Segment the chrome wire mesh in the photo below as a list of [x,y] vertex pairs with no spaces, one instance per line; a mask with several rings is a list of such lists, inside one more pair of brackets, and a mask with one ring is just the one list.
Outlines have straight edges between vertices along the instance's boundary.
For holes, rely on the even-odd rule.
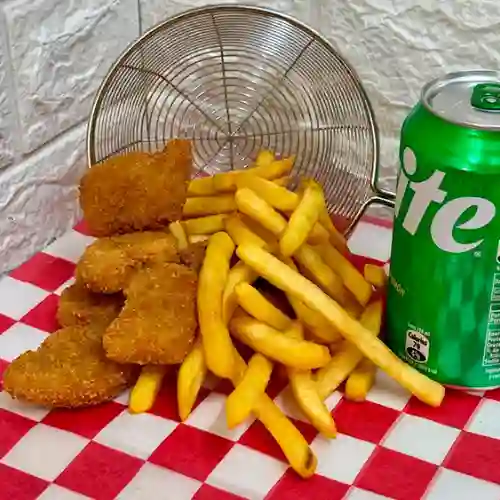
[[358,77],[327,40],[298,21],[266,9],[225,5],[192,10],[161,23],[144,35],[125,52],[110,71],[100,89],[90,119],[88,137],[88,156],[91,165],[117,154],[135,150],[155,151],[162,148],[168,138],[183,137],[193,140],[194,160],[197,175],[244,168],[251,164],[260,149],[270,149],[283,156],[296,155],[294,173],[312,176],[323,184],[330,209],[350,223],[356,220],[365,205],[374,194],[371,183],[378,160],[378,141],[372,110]]

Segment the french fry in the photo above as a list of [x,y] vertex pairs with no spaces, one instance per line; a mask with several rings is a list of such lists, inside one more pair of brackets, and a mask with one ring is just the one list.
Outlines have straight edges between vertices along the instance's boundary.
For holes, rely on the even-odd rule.
[[243,377],[240,382],[226,400],[226,413],[227,425],[231,429],[242,423],[249,417],[256,405],[259,399],[265,392],[271,376],[273,368],[272,362],[262,355],[257,353],[252,356]]
[[239,211],[260,223],[263,227],[271,232],[275,235],[280,236],[286,228],[286,219],[275,210],[264,200],[252,190],[248,188],[237,189],[235,196],[235,200]]
[[271,151],[267,150],[263,150],[258,153],[255,163],[255,167],[267,167],[272,164],[275,160],[275,154]]
[[203,264],[199,274],[197,301],[199,326],[201,335],[206,363],[209,369],[216,375],[222,378],[230,378],[234,369],[233,362],[234,347],[227,327],[223,320],[222,313],[222,299],[229,272],[230,260],[234,251],[234,244],[227,233],[219,232],[211,236],[207,248]]
[[[356,346],[348,341],[344,340],[328,364],[316,373],[316,378],[319,395],[324,399],[334,392],[356,367],[363,358],[363,355]],[[362,325],[372,333],[374,337],[379,335],[382,317],[382,301],[377,301],[368,305],[361,317],[360,321]]]
[[338,231],[333,223],[327,208],[326,203],[324,196],[323,189],[320,184],[314,180],[310,179],[307,182],[310,184],[316,184],[321,193],[322,199],[323,199],[322,208],[319,215],[319,221],[322,227],[324,227],[328,233],[330,242],[339,250],[345,254],[348,249],[346,240],[342,234]]
[[199,392],[207,373],[207,368],[204,357],[202,342],[198,339],[191,350],[182,363],[179,369],[177,381],[177,390],[178,410],[181,421],[186,421],[192,410]]
[[233,266],[229,272],[222,300],[222,306],[223,322],[227,325],[238,305],[238,301],[235,292],[236,286],[241,283],[253,283],[257,277],[255,272],[243,262],[239,261]]
[[205,177],[201,177],[193,179],[189,182],[187,190],[187,197],[206,196],[211,196],[217,194],[214,184],[212,175]]
[[263,227],[260,223],[248,216],[240,212],[239,211],[238,216],[243,223],[255,234],[261,238],[267,245],[268,249],[278,248],[278,240],[276,236],[270,231]]
[[[343,338],[339,332],[334,329],[331,325],[322,315],[311,309],[293,295],[291,294],[286,294],[288,300],[294,311],[296,316],[305,326],[316,342],[321,343],[328,343],[336,342]],[[283,262],[293,269],[295,271],[297,271],[297,267],[291,258],[282,258]]]
[[314,182],[307,182],[305,185],[305,190],[297,206],[291,215],[286,228],[280,239],[280,253],[285,257],[290,257],[305,243],[318,220],[321,211],[324,205],[322,190],[318,184]]
[[290,176],[284,176],[277,179],[274,179],[272,182],[279,186],[284,187],[286,187],[289,183],[291,179]]
[[298,319],[300,320],[313,336],[317,342],[329,344],[343,338],[339,332],[328,323],[328,321],[315,311],[311,309],[293,295],[288,295],[288,299]]
[[237,181],[238,189],[248,188],[256,193],[274,208],[282,212],[293,212],[299,204],[300,197],[297,194],[277,184],[276,180],[272,181],[254,176],[244,176]]
[[189,235],[188,238],[188,240],[190,244],[194,244],[208,241],[209,237],[209,235]]
[[[239,211],[253,219],[259,223],[266,229],[277,236],[281,236],[286,229],[287,225],[286,219],[280,214],[267,202],[251,189],[247,188],[237,189],[235,196],[235,200]],[[328,239],[328,234],[324,228],[317,224],[314,227],[309,236],[308,241],[313,244],[321,243]]]
[[367,358],[364,358],[351,373],[348,378],[345,385],[345,397],[349,400],[359,402],[366,400],[369,390],[374,386],[377,367]]
[[308,278],[325,291],[328,295],[345,308],[355,317],[361,312],[361,308],[350,295],[344,286],[340,278],[324,261],[314,247],[304,243],[296,252],[295,258],[302,270]]
[[266,178],[267,179],[275,179],[288,174],[292,169],[295,158],[293,157],[283,159],[274,161],[268,164],[263,164],[247,169],[218,174],[214,175],[213,179],[215,188],[219,192],[231,192],[236,190],[237,186],[237,182],[240,177],[248,175],[252,175]]
[[293,394],[298,405],[315,428],[324,436],[328,438],[335,438],[337,431],[334,420],[320,396],[315,382],[310,371],[302,371],[288,367],[290,384]]
[[[188,183],[187,194],[188,197],[206,196],[212,196],[218,193],[214,181],[214,176],[207,176],[193,179]],[[255,163],[255,167],[269,167],[275,160],[275,156],[271,151],[263,150],[258,155]],[[231,175],[231,172],[226,174],[218,174],[221,175]]]
[[232,212],[237,209],[234,197],[234,195],[226,195],[208,196],[187,198],[183,208],[183,217],[198,217]]
[[243,245],[237,248],[237,256],[271,283],[285,292],[294,295],[312,309],[323,315],[343,336],[357,347],[368,358],[422,401],[432,406],[439,406],[443,399],[445,391],[444,387],[406,364],[390,351],[388,347],[370,331],[345,311],[318,287],[265,250],[253,245]]
[[385,271],[383,267],[372,264],[367,263],[364,267],[364,276],[366,281],[371,284],[376,288],[380,288],[384,287],[387,281],[387,276]]
[[227,232],[237,246],[242,244],[249,243],[255,244],[259,246],[266,247],[266,241],[265,241],[249,229],[244,222],[240,218],[239,214],[234,214],[225,219],[225,228]]
[[175,221],[169,224],[169,230],[176,240],[177,244],[178,251],[184,250],[188,248],[189,244],[186,234],[182,225],[180,221]]
[[229,324],[230,329],[232,334],[242,342],[256,351],[261,353],[269,358],[285,365],[305,370],[318,368],[327,364],[331,358],[328,348],[305,340],[297,340],[269,326],[254,319],[243,313],[234,315]]
[[164,376],[166,372],[166,366],[160,365],[147,365],[142,367],[141,372],[130,394],[129,401],[129,409],[130,413],[143,413],[148,411],[153,405],[157,395],[161,387]]
[[[300,370],[288,367],[287,370],[292,392],[298,405],[313,425],[327,438],[334,438],[336,435],[336,428],[335,423],[328,409],[319,394],[316,383],[312,375],[310,370]],[[294,322],[293,326],[287,330],[286,334],[298,340],[303,339],[303,332],[299,322]]]
[[325,228],[329,235],[329,240],[337,249],[343,253],[346,253],[348,250],[347,242],[345,238],[341,232],[337,230],[331,219],[330,215],[325,205],[320,214],[319,220],[321,225]]
[[[292,423],[269,397],[267,394],[263,394],[259,399],[253,411],[255,415],[267,429],[279,445],[292,468],[303,478],[309,478],[315,473],[317,465],[317,458],[312,451],[304,437]],[[240,355],[236,351],[235,356],[235,362],[236,368],[232,378],[232,382],[235,387],[239,384],[246,370],[246,365]]]
[[224,221],[227,216],[226,214],[217,214],[203,217],[190,219],[181,221],[183,226],[188,235],[210,235],[220,231],[224,231]]
[[331,244],[327,244],[319,245],[315,247],[327,265],[336,272],[336,273],[342,280],[345,286],[354,296],[363,307],[368,303],[373,291],[371,285],[347,258]]
[[256,319],[278,330],[284,330],[290,327],[291,323],[291,319],[287,317],[284,313],[267,300],[260,292],[251,285],[243,282],[238,284],[235,288],[235,292],[238,303],[243,310]]

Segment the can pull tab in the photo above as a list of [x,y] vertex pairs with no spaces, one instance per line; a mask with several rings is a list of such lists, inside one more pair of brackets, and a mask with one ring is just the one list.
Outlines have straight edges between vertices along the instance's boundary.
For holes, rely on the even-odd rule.
[[500,111],[500,84],[492,83],[487,83],[483,84],[477,84],[473,89],[471,99],[471,104],[474,108],[485,111]]

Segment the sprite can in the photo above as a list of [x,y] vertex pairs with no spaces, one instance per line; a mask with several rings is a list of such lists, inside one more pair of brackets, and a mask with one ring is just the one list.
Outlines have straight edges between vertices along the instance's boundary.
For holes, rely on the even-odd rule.
[[433,379],[449,386],[481,390],[500,387],[500,71],[467,71],[451,74],[431,82],[424,87],[420,101],[405,120],[401,131],[400,166],[397,188],[387,303],[387,343],[398,356]]

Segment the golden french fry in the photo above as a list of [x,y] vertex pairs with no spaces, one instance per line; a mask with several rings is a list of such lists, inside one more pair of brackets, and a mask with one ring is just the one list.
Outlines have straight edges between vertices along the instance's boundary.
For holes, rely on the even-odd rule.
[[277,179],[274,179],[272,182],[279,186],[284,187],[286,187],[289,183],[291,179],[290,176],[285,176]]
[[227,232],[237,246],[242,244],[249,243],[255,244],[259,246],[266,247],[266,241],[265,241],[249,229],[244,222],[240,218],[239,214],[234,214],[225,219],[225,228]]
[[342,280],[345,286],[354,296],[363,307],[368,303],[373,291],[370,284],[348,259],[331,244],[327,243],[315,247],[327,265],[336,272],[336,273]]
[[[287,293],[286,296],[295,313],[296,317],[302,322],[315,342],[329,344],[343,338],[339,332],[335,330],[327,320],[322,315],[311,309],[293,295]],[[282,257],[283,262],[297,272],[297,267],[292,259]]]
[[364,267],[364,276],[367,282],[371,284],[377,288],[381,288],[384,287],[387,281],[387,276],[385,271],[383,267],[372,264],[367,263]]
[[227,325],[237,307],[238,303],[235,291],[236,286],[241,283],[253,283],[257,277],[255,272],[243,262],[239,261],[233,266],[229,272],[222,300],[222,308],[223,322]]
[[219,192],[231,192],[236,190],[237,186],[237,182],[240,177],[248,175],[252,175],[266,178],[267,179],[275,179],[288,174],[292,169],[295,158],[291,157],[280,160],[275,160],[269,164],[263,164],[247,169],[216,174],[213,178],[215,189]]
[[177,390],[178,410],[181,421],[185,421],[189,417],[199,392],[207,373],[207,368],[204,357],[202,342],[198,339],[191,350],[182,363],[179,369],[177,381]]
[[288,367],[290,384],[293,394],[298,405],[315,428],[324,436],[328,438],[335,438],[337,431],[336,426],[333,418],[320,396],[318,392],[317,387],[310,370],[303,371]]
[[444,387],[405,363],[392,353],[388,347],[369,330],[351,316],[339,305],[314,284],[265,250],[254,245],[243,245],[237,248],[237,256],[246,263],[269,282],[286,293],[294,295],[312,309],[323,315],[344,337],[355,345],[368,358],[422,401],[432,406],[439,406],[443,399],[445,391]]
[[231,429],[242,423],[249,417],[260,398],[265,392],[271,376],[273,368],[272,362],[258,352],[251,357],[244,375],[240,382],[226,400],[226,411],[227,425]]
[[234,244],[228,234],[223,232],[218,232],[211,236],[207,248],[203,264],[199,274],[197,301],[199,327],[201,335],[206,363],[209,369],[216,375],[222,378],[230,378],[233,371],[233,355],[235,350],[227,327],[223,320],[222,313],[222,299],[229,272],[230,260],[234,251]]
[[366,396],[375,383],[376,367],[371,361],[366,358],[364,358],[351,373],[348,378],[345,385],[345,397],[349,400],[359,402],[366,400]]
[[327,364],[331,358],[327,347],[304,340],[297,340],[265,324],[258,321],[243,313],[233,315],[229,325],[232,334],[242,342],[256,351],[261,353],[269,358],[288,366],[294,367],[305,370],[318,368]]
[[322,200],[323,198],[322,208],[320,212],[319,219],[320,224],[325,228],[329,235],[329,239],[332,244],[338,249],[343,252],[346,252],[347,248],[347,243],[345,237],[338,231],[333,223],[328,210],[324,196],[323,189],[321,185],[314,180],[310,179],[307,182],[316,184],[321,192]]
[[199,197],[187,198],[183,208],[183,217],[197,217],[234,212],[237,208],[233,195],[218,195],[216,196]]
[[341,305],[351,314],[355,317],[361,312],[361,307],[353,298],[344,286],[340,278],[324,261],[314,247],[304,243],[296,252],[295,258],[304,274],[312,281],[319,286],[332,298]]
[[178,251],[184,250],[188,248],[189,244],[186,234],[182,225],[180,221],[175,221],[169,224],[169,230],[172,235],[176,239]]
[[[303,478],[309,478],[315,473],[317,465],[317,458],[312,451],[304,437],[292,423],[269,397],[267,394],[263,394],[259,399],[253,411],[255,415],[267,429],[279,445],[292,468]],[[240,355],[236,351],[235,356],[235,363],[236,367],[233,375],[232,382],[235,387],[239,384],[246,371],[246,365]]]
[[280,236],[286,228],[286,219],[275,210],[264,200],[252,190],[248,188],[241,188],[236,191],[235,200],[239,211],[247,215],[261,224],[266,229],[270,231],[275,235]]
[[321,211],[324,205],[322,190],[318,184],[314,182],[307,182],[302,196],[297,206],[291,215],[286,228],[280,239],[280,253],[285,257],[290,257],[305,243],[318,220]]
[[[277,236],[281,236],[286,229],[287,225],[286,219],[280,214],[267,202],[254,191],[248,188],[237,189],[235,196],[235,200],[239,211],[258,222],[266,229]],[[324,228],[317,223],[309,236],[308,241],[313,244],[321,243],[328,239],[328,234]]]
[[318,313],[307,306],[293,295],[287,295],[288,299],[297,317],[304,325],[318,342],[329,344],[343,338],[339,332],[331,326],[329,322]]
[[[283,187],[281,187],[282,183],[278,183],[277,180],[271,181],[255,176],[245,176],[238,179],[238,189],[247,188],[253,191],[268,204],[273,208],[287,214],[292,214],[300,202],[300,196],[297,194]],[[339,234],[328,215],[328,222],[332,229],[328,229],[317,223],[314,224],[309,235],[310,240],[316,242],[328,242],[331,230],[335,235]],[[322,206],[320,213],[320,218],[323,217],[323,211],[327,209]],[[342,248],[346,248],[345,240]],[[324,200],[322,197],[322,202],[324,205]]]
[[[319,395],[324,399],[334,392],[356,367],[363,358],[363,355],[355,345],[345,339],[331,359],[329,363],[316,373],[316,378]],[[361,317],[360,321],[363,326],[372,333],[374,337],[379,335],[381,324],[383,310],[381,301],[377,301],[368,305]]]
[[[334,438],[336,435],[336,428],[335,423],[328,409],[323,402],[318,392],[316,383],[312,375],[310,370],[300,370],[288,367],[287,370],[292,392],[298,405],[313,425],[327,438]],[[294,325],[286,331],[286,334],[298,340],[303,340],[303,332],[300,323],[294,321]]]
[[259,152],[255,162],[255,166],[258,167],[267,167],[272,164],[275,160],[275,154],[271,151],[267,150],[263,150]]
[[224,221],[227,216],[226,214],[217,214],[203,217],[195,218],[181,221],[184,228],[188,235],[210,235],[216,232],[223,231],[225,230]]
[[325,228],[319,223],[316,223],[313,227],[307,239],[311,244],[317,244],[329,241],[329,235]]
[[238,189],[249,188],[260,196],[264,200],[274,208],[282,212],[293,212],[299,204],[300,197],[295,193],[277,184],[276,180],[272,181],[260,177],[252,176],[243,176],[238,181]]
[[201,177],[193,179],[189,182],[187,190],[187,197],[206,196],[211,196],[217,193],[214,184],[212,175],[205,177]]
[[329,240],[338,250],[342,252],[346,252],[347,248],[347,242],[345,238],[341,232],[337,230],[331,219],[330,215],[325,205],[320,214],[319,220],[321,225],[325,228],[329,235]]
[[248,227],[248,229],[258,236],[267,244],[267,248],[271,249],[274,248],[278,249],[278,240],[274,234],[270,231],[263,227],[260,223],[248,216],[240,212],[239,211],[238,216],[243,223]]
[[267,300],[258,290],[248,283],[240,283],[235,287],[235,292],[238,303],[243,310],[256,319],[278,330],[284,330],[291,326],[291,319],[287,317],[284,313]]
[[204,242],[208,241],[209,237],[209,235],[189,235],[188,238],[189,243],[192,244]]
[[157,395],[161,387],[164,375],[166,371],[166,367],[162,365],[147,365],[141,368],[141,372],[130,394],[129,401],[129,411],[132,413],[144,413],[151,409],[155,401]]
[[[187,197],[206,196],[211,196],[218,193],[214,181],[214,176],[209,176],[192,179],[188,185],[187,192]],[[270,151],[263,150],[259,153],[255,163],[255,167],[269,167],[275,160],[274,154]],[[232,173],[227,173],[225,174],[219,174],[219,176],[230,175]],[[250,170],[256,170],[255,169],[248,169]]]

